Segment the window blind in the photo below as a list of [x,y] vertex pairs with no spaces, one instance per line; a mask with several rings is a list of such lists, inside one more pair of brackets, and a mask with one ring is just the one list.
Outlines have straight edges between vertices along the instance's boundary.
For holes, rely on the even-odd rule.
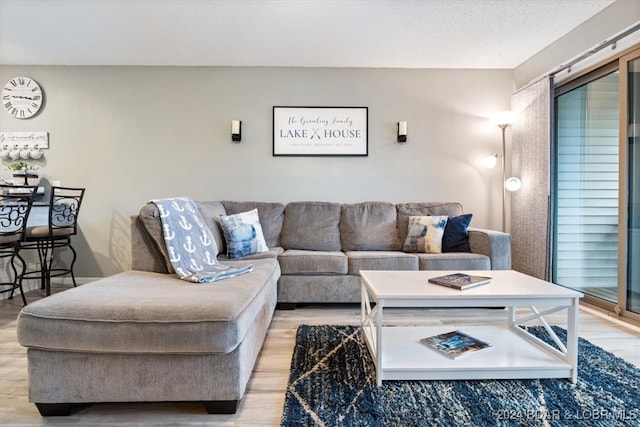
[[619,75],[617,71],[564,93],[556,98],[557,147],[556,170],[556,223],[554,261],[554,282],[574,288],[617,288],[618,189],[619,169],[619,122],[618,85]]

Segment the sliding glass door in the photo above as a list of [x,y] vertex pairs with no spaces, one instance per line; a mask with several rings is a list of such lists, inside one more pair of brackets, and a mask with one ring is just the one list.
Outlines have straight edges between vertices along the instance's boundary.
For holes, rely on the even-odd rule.
[[617,70],[608,71],[604,74],[568,90],[556,97],[556,207],[553,276],[554,282],[611,302],[617,302],[618,277],[618,254],[619,134],[619,98],[618,94],[619,74]]
[[627,267],[626,306],[628,310],[634,313],[640,313],[640,58],[636,57],[625,62],[627,79],[627,115],[626,126],[628,182],[627,187],[628,200],[627,239],[627,252],[628,260]]
[[627,51],[614,61],[557,88],[555,98],[554,200],[552,266],[552,281],[585,293],[585,300],[633,320],[640,320],[640,49]]

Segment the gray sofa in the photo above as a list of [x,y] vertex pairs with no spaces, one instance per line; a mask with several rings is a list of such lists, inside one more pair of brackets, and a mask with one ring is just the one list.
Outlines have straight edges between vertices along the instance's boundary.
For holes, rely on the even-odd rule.
[[[199,202],[198,206],[217,243],[219,260],[234,265],[254,264],[254,272],[208,284],[187,283],[170,273],[158,211],[153,204],[145,205],[131,223],[132,269],[40,300],[24,307],[17,320],[18,342],[27,348],[30,401],[35,402],[42,415],[69,415],[73,404],[91,402],[180,401],[202,401],[209,413],[234,413],[240,403],[264,340],[277,303],[290,307],[298,303],[359,301],[359,271],[377,269],[510,269],[510,238],[508,234],[488,230],[470,229],[468,235],[471,252],[450,252],[434,254],[406,253],[400,250],[406,233],[408,217],[414,215],[462,215],[462,206],[457,203],[410,203],[397,205],[381,202],[346,204],[319,202],[272,203],[228,202]],[[258,213],[268,250],[237,260],[228,260],[225,254],[225,241],[217,217],[255,209]]]
[[[461,203],[408,203],[368,202],[349,204],[321,202],[305,202],[277,203],[223,201],[219,202],[197,202],[204,217],[210,219],[209,225],[217,241],[220,261],[226,260],[224,236],[215,218],[221,215],[230,215],[257,209],[264,235],[269,251],[242,258],[249,261],[257,259],[277,258],[282,273],[278,281],[278,308],[293,308],[298,303],[336,303],[360,301],[360,270],[484,270],[511,269],[511,239],[509,234],[487,229],[468,228],[469,252],[421,253],[406,253],[401,250],[407,234],[407,225],[409,216],[440,215],[456,217],[464,213]],[[157,209],[150,203],[141,209],[139,217],[133,218],[132,239],[132,269],[168,273],[167,267],[159,248],[163,248],[162,231],[152,225],[158,224]]]

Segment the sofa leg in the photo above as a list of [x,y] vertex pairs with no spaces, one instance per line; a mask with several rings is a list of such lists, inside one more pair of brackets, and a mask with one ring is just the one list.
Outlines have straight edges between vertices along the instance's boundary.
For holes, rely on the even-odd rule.
[[71,414],[72,404],[70,403],[35,403],[36,406],[39,412],[43,417],[56,416],[68,416]]
[[230,400],[228,401],[207,401],[203,403],[208,414],[235,414],[239,405],[240,400]]
[[278,302],[276,306],[277,309],[282,310],[295,310],[297,305],[296,303],[292,303]]

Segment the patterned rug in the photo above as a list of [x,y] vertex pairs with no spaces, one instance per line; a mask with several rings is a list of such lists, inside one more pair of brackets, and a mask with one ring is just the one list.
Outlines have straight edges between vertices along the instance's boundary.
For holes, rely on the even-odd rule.
[[[382,387],[376,388],[374,366],[357,326],[311,326],[303,325],[298,328],[282,420],[282,426],[548,426],[640,426],[640,372],[636,367],[581,338],[579,342],[579,376],[576,385],[564,379],[517,380],[431,381],[384,381]],[[567,337],[564,329],[553,327],[563,340]],[[533,332],[542,337],[540,327],[532,327]]]

